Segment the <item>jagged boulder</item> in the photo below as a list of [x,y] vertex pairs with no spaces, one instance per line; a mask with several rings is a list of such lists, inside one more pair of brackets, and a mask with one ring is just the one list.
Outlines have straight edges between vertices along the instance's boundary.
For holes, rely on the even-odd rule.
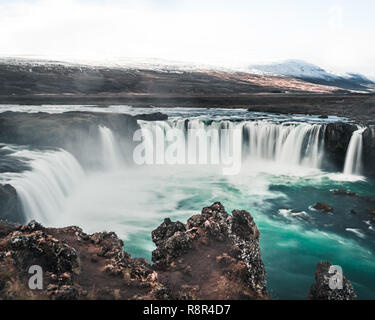
[[332,290],[330,287],[330,280],[336,274],[329,272],[332,265],[330,262],[318,262],[315,274],[315,278],[316,282],[311,286],[310,291],[308,297],[309,300],[352,300],[356,299],[356,294],[349,280],[348,281],[344,275],[342,275],[342,289],[337,288]]
[[319,202],[317,203],[312,207],[316,210],[326,212],[331,212],[331,214],[334,210],[333,207],[324,202]]
[[[186,224],[165,219],[163,223],[152,232],[152,238],[157,247],[152,256],[155,265],[151,265],[144,259],[139,258],[133,259],[124,250],[124,243],[112,232],[103,232],[87,235],[79,227],[53,228],[46,228],[34,221],[22,226],[0,223],[0,299],[51,299],[62,300],[85,299],[226,299],[267,299],[265,269],[260,255],[259,240],[260,234],[250,214],[246,211],[235,210],[230,216],[219,202],[203,209],[201,213],[190,218]],[[28,268],[33,265],[39,265],[43,271],[43,290],[31,290],[28,286],[29,277]]]
[[[123,249],[123,242],[112,232],[96,233],[92,235],[86,235],[79,227],[70,227],[57,229],[44,227],[33,220],[28,225],[18,226],[0,223],[0,299],[48,299],[63,300],[86,299],[155,299],[154,288],[162,286],[157,282],[157,276],[149,264],[143,259],[132,259]],[[43,290],[31,290],[28,286],[28,281],[31,276],[28,272],[29,267],[35,265],[40,266],[43,271]]]
[[153,233],[153,239],[157,247],[153,253],[152,258],[159,275],[159,279],[170,291],[171,297],[177,299],[267,299],[265,268],[260,255],[259,240],[260,234],[250,214],[246,211],[233,210],[232,216],[227,213],[221,203],[217,202],[209,207],[203,208],[201,214],[192,216],[185,225],[179,222],[171,222],[168,218]]

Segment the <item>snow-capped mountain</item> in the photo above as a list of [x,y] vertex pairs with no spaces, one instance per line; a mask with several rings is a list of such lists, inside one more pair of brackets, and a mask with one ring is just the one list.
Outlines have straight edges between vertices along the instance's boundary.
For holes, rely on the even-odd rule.
[[374,81],[373,81],[365,76],[361,74],[357,73],[346,73],[347,80],[348,79],[349,79],[353,81],[357,81],[358,83],[367,84],[374,84]]
[[56,66],[62,66],[69,67],[80,66],[88,68],[115,68],[129,70],[138,70],[136,69],[151,70],[161,72],[179,73],[180,72],[208,71],[233,72],[238,70],[228,67],[197,63],[169,60],[154,58],[135,58],[119,57],[96,59],[94,58],[88,59],[65,56],[58,59],[59,60],[47,57],[39,57],[35,56],[31,57],[21,57],[0,57],[0,63],[18,66],[47,66],[51,67]]
[[195,64],[187,62],[175,61],[171,61],[160,59],[137,59],[116,57],[116,58],[95,60],[71,58],[65,57],[65,59],[57,60],[44,57],[0,57],[0,65],[14,66],[20,70],[31,72],[35,71],[34,67],[47,69],[58,73],[63,69],[76,69],[82,72],[101,72],[104,70],[115,69],[124,71],[131,71],[148,70],[161,73],[178,74],[197,72],[218,72],[232,76],[236,74],[249,74],[250,76],[264,76],[265,78],[253,77],[255,82],[263,81],[263,86],[266,77],[269,85],[276,80],[272,76],[276,76],[282,78],[286,77],[292,79],[283,79],[280,81],[291,81],[296,80],[303,85],[309,84],[329,86],[338,90],[342,89],[346,90],[368,92],[370,91],[375,92],[375,82],[361,74],[351,73],[340,75],[329,72],[313,64],[300,60],[289,60],[282,62],[269,64],[245,66],[223,66],[200,64]]
[[261,65],[251,65],[250,70],[271,74],[302,78],[306,78],[329,79],[335,76],[329,73],[323,69],[319,67],[301,60],[287,60],[283,62]]
[[334,85],[345,89],[366,90],[366,85],[374,84],[375,83],[362,74],[354,73],[347,73],[344,75],[338,75],[327,71],[313,64],[300,60],[285,60],[287,61],[261,65],[251,65],[249,68],[250,72],[267,74],[270,75],[275,75],[298,78],[311,82],[328,85]]

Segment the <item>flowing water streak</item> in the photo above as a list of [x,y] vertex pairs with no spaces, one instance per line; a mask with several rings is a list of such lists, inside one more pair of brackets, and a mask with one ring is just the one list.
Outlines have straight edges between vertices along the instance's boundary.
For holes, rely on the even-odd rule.
[[[81,166],[74,156],[61,148],[57,151],[35,151],[25,150],[13,153],[13,157],[23,158],[30,165],[31,169],[19,174],[9,182],[15,187],[20,198],[25,216],[26,220],[34,219],[49,226],[55,220],[56,216],[64,210],[68,197],[73,194],[75,189],[79,183],[86,179],[86,174]],[[123,163],[116,140],[110,128],[99,126],[99,133],[101,144],[99,144],[99,151],[102,156],[102,160],[103,168],[109,171],[115,171],[119,169]]]
[[304,165],[316,168],[320,166],[323,155],[324,143],[324,134],[321,134],[323,126],[319,124],[297,123],[282,123],[282,124],[266,122],[245,122],[244,127],[244,132],[247,137],[247,145],[249,159],[277,161],[279,163],[295,165]]
[[[208,135],[210,138],[207,142],[207,150],[210,154],[211,163],[217,164],[219,155],[222,160],[230,155],[232,156],[230,143],[241,143],[245,161],[258,160],[264,160],[273,161],[287,165],[302,165],[314,168],[319,168],[324,154],[324,138],[325,126],[320,124],[298,123],[276,123],[265,121],[251,121],[233,122],[225,120],[206,123],[204,121],[196,119],[187,121],[184,119],[179,119],[166,122],[159,121],[154,123],[139,121],[141,127],[154,133],[159,127],[164,131],[169,128],[175,128],[184,130],[185,134],[185,139],[183,148],[187,146],[190,140],[197,138],[193,131],[205,130],[208,132],[223,129],[220,135],[220,139],[215,139]],[[240,141],[231,141],[230,129],[237,129],[242,131],[242,133]],[[147,135],[146,140],[146,148],[152,144],[152,135]],[[160,149],[156,151],[156,157],[160,158],[165,150]],[[187,150],[193,153],[187,156],[196,157],[196,148]],[[165,145],[168,146],[167,140]]]
[[108,170],[116,170],[120,168],[122,163],[121,156],[116,140],[112,131],[108,128],[104,126],[99,126],[99,130],[101,141],[101,150],[103,167]]
[[362,167],[362,156],[363,142],[363,138],[362,134],[367,129],[364,127],[359,127],[358,130],[354,131],[351,138],[347,151],[344,168],[344,175],[361,175]]
[[23,157],[26,159],[31,159],[29,164],[31,168],[31,171],[26,171],[19,175],[11,181],[9,183],[15,187],[20,198],[25,216],[26,220],[34,219],[47,225],[51,224],[58,213],[62,212],[67,197],[72,194],[79,181],[84,178],[85,174],[82,168],[74,156],[64,150],[60,149],[61,150],[44,152],[26,150],[14,153],[15,157]]

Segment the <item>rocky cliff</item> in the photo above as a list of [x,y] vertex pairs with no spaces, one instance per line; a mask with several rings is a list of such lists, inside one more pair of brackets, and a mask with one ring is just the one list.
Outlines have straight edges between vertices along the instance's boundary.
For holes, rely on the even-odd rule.
[[[211,206],[203,209],[201,213],[190,218],[186,225],[166,219],[151,235],[157,247],[151,256],[155,263],[151,266],[145,259],[133,259],[123,249],[123,242],[113,233],[96,233],[88,236],[79,227],[70,227],[58,229],[46,228],[35,222],[31,222],[25,226],[18,226],[7,224],[0,224],[0,298],[5,299],[267,299],[265,271],[260,255],[259,240],[259,232],[250,214],[245,211],[233,211],[232,215],[228,214],[220,203],[215,203]],[[43,290],[30,290],[28,284],[29,279],[28,268],[33,265],[40,265],[43,270]]]
[[[124,249],[124,243],[112,232],[103,232],[90,235],[84,233],[79,227],[53,228],[46,228],[34,221],[22,226],[6,223],[0,223],[0,299],[88,300],[92,299],[143,300],[199,300],[203,299],[222,300],[260,300],[269,299],[266,287],[266,272],[261,256],[259,244],[260,233],[249,212],[235,209],[230,216],[220,202],[203,209],[201,213],[193,216],[185,224],[167,219],[151,233],[156,247],[152,254],[153,265],[149,264],[145,259],[137,258],[133,259]],[[330,262],[321,262],[317,264],[316,283],[312,285],[307,299],[316,300],[348,300],[355,299],[356,295],[350,282],[343,276],[343,289],[333,290],[329,289],[329,279],[333,275],[329,273]],[[42,268],[42,288],[32,290],[29,286],[30,277],[29,268],[36,265]]]
[[[353,132],[358,129],[357,125],[338,122],[340,123],[331,123],[326,126],[325,135],[324,139],[325,143],[326,158],[329,164],[334,165],[336,169],[342,170],[344,166],[346,154]],[[366,125],[366,129],[363,133],[363,147],[362,151],[363,171],[363,175],[374,177],[375,175],[375,166],[373,165],[375,162],[375,125]]]
[[375,177],[375,165],[374,167],[375,159],[375,126],[373,125],[369,125],[363,134],[363,159],[366,173],[374,177]]
[[162,225],[152,232],[152,238],[157,247],[152,254],[153,266],[159,274],[159,278],[171,291],[171,297],[175,299],[267,299],[265,268],[261,258],[259,243],[260,233],[249,212],[245,211],[234,210],[231,216],[227,213],[221,203],[215,203],[211,206],[203,209],[201,214],[192,216],[185,225],[179,222],[172,222],[167,218]]
[[325,134],[324,138],[326,154],[328,159],[331,164],[335,165],[338,170],[343,170],[345,161],[346,154],[353,132],[358,128],[354,125],[345,123],[338,122],[340,123],[331,123],[326,126]]

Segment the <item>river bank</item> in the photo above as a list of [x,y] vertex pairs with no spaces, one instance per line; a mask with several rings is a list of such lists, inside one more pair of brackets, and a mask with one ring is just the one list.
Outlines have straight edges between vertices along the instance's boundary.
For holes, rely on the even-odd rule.
[[341,117],[346,117],[359,122],[363,122],[369,124],[373,123],[375,118],[375,95],[371,94],[306,94],[302,93],[296,94],[244,94],[232,96],[219,94],[210,96],[204,95],[192,95],[186,96],[153,94],[106,94],[102,93],[97,95],[92,94],[81,95],[77,94],[71,95],[53,94],[2,96],[0,94],[0,104],[42,105],[43,104],[56,105],[69,104],[92,105],[97,105],[101,107],[106,107],[110,105],[130,105],[134,107],[145,108],[151,107],[168,108],[182,107],[189,108],[224,108],[233,109],[240,108],[258,112],[268,112],[284,114],[311,114],[323,116],[335,115]]

